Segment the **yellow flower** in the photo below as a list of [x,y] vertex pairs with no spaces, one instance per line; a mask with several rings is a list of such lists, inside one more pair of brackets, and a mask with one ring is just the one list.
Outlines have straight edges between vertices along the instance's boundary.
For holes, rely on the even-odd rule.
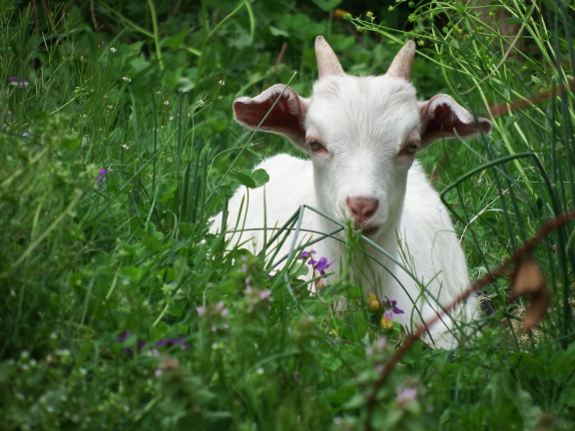
[[370,292],[368,300],[368,307],[369,311],[373,312],[377,312],[381,309],[382,305],[374,294]]
[[385,314],[382,317],[381,321],[381,325],[383,329],[386,329],[390,331],[393,330],[393,322],[392,320],[387,318]]
[[334,17],[340,19],[344,19],[346,15],[347,15],[351,14],[347,11],[339,9],[336,9],[334,12]]

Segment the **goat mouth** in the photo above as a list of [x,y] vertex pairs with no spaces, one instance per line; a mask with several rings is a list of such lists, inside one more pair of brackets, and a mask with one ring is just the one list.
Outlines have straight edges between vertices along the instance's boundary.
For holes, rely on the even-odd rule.
[[366,227],[362,227],[362,235],[363,235],[367,237],[374,235],[379,229],[379,227],[375,226],[364,226]]

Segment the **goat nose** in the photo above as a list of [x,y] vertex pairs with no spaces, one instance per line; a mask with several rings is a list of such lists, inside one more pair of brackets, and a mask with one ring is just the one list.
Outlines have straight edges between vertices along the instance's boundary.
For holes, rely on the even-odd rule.
[[355,221],[361,223],[366,221],[374,215],[379,205],[379,201],[377,199],[364,197],[354,197],[352,198],[347,198],[346,202],[352,213],[352,216]]

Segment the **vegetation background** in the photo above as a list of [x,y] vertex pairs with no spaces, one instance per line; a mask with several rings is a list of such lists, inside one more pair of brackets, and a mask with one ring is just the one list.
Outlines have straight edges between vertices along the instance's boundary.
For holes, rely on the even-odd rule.
[[[239,249],[224,254],[225,238],[208,234],[209,221],[239,184],[258,186],[263,180],[249,171],[261,158],[281,151],[296,152],[280,137],[246,132],[232,120],[231,103],[237,96],[254,95],[276,83],[288,83],[301,94],[308,95],[316,75],[313,39],[324,34],[350,74],[383,73],[404,40],[415,39],[419,47],[412,74],[422,100],[446,91],[465,106],[493,120],[493,135],[469,142],[439,142],[419,157],[457,222],[473,281],[490,271],[536,232],[544,221],[573,208],[575,152],[573,94],[574,45],[573,2],[493,0],[486,2],[424,0],[420,2],[314,0],[306,3],[292,0],[114,1],[0,1],[0,422],[5,430],[151,429],[324,430],[572,430],[575,426],[574,223],[560,227],[538,244],[534,252],[552,293],[550,311],[534,331],[521,331],[524,299],[510,301],[508,275],[483,289],[495,310],[476,322],[477,334],[463,338],[457,350],[429,349],[416,342],[373,398],[369,396],[406,331],[399,327],[384,329],[357,287],[345,280],[312,297],[299,279],[304,264],[296,262],[277,276],[268,276],[273,258]],[[338,291],[350,298],[346,313],[333,313]]]

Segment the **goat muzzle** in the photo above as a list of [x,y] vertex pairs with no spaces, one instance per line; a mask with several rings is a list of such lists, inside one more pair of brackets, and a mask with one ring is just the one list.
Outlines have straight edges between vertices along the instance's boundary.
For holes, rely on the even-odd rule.
[[379,206],[379,202],[376,198],[360,197],[354,197],[352,198],[347,198],[346,203],[351,212],[351,216],[353,221],[359,225],[364,225],[376,212]]

